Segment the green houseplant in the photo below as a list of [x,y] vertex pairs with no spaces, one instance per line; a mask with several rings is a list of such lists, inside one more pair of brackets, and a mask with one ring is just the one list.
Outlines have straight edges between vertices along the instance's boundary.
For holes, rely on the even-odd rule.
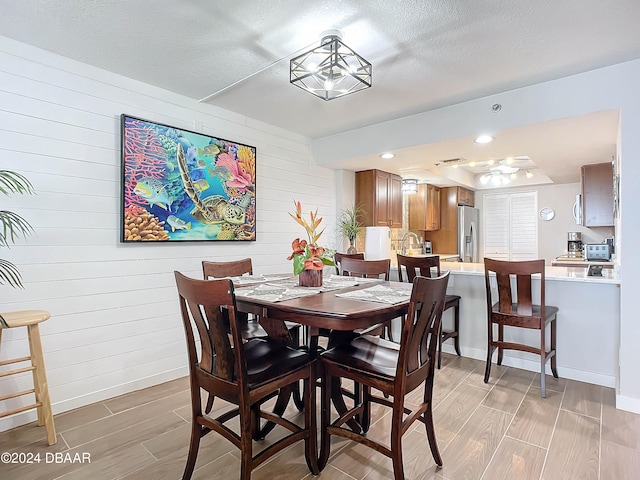
[[362,231],[364,227],[357,218],[364,214],[364,210],[359,206],[354,206],[342,209],[337,224],[337,233],[344,238],[348,239],[350,246],[346,253],[357,253],[357,250],[355,246],[356,239],[358,235]]
[[[26,220],[16,213],[6,210],[0,210],[0,247],[7,247],[11,244],[15,244],[17,238],[29,236],[34,230]],[[27,178],[20,174],[9,170],[0,170],[0,192],[8,196],[11,194],[34,194],[35,192],[32,185]],[[0,258],[0,284],[8,284],[14,287],[23,287],[21,274],[16,266],[10,261]]]

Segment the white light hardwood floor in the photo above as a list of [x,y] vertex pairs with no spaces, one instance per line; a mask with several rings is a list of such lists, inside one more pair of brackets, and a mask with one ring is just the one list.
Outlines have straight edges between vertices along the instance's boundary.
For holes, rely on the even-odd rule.
[[[418,422],[404,437],[405,478],[415,480],[501,480],[505,479],[532,480],[640,479],[640,416],[615,409],[613,389],[547,376],[547,399],[540,398],[539,376],[531,372],[493,365],[490,384],[483,384],[484,362],[443,353],[443,368],[437,372],[434,393],[434,414],[438,444],[445,465],[439,469],[432,460],[423,425]],[[0,434],[0,452],[40,453],[43,459],[47,452],[90,453],[91,463],[14,465],[0,464],[0,480],[48,480],[63,479],[116,480],[179,480],[184,467],[190,430],[188,378],[177,380],[114,398],[55,416],[58,444],[47,447],[45,428],[30,424]],[[342,439],[334,439],[329,463],[319,478],[330,480],[384,480],[393,478],[390,460],[374,451]],[[193,480],[239,478],[239,452],[227,441],[212,432],[202,440]],[[302,443],[284,451],[253,472],[253,480],[312,480],[304,461]],[[373,409],[374,421],[368,434],[377,439],[388,439],[389,411],[379,407]],[[275,429],[266,440],[270,443],[279,437]],[[217,401],[216,410],[229,407]],[[297,415],[291,408],[286,415]]]

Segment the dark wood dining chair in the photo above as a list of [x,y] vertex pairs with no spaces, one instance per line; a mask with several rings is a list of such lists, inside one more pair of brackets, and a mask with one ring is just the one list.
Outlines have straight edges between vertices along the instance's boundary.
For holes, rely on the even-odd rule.
[[[408,256],[397,254],[397,259],[398,275],[399,281],[404,282],[403,268],[408,282],[412,282],[416,275],[431,277],[435,274],[437,276],[441,275],[439,256],[421,257]],[[442,343],[449,339],[453,339],[455,350],[458,356],[461,356],[459,331],[460,333],[460,303],[461,297],[457,295],[446,295],[445,300],[445,311],[453,307],[453,330],[446,330],[442,329],[440,335],[438,343],[438,353],[437,368],[441,369],[441,361]]]
[[[442,466],[442,460],[437,446],[432,413],[432,398],[436,352],[449,272],[437,278],[418,277],[414,280],[407,317],[403,325],[399,344],[375,336],[361,335],[347,344],[339,345],[321,354],[320,358],[325,374],[325,387],[322,394],[322,420],[321,424],[322,442],[320,465],[324,466],[330,454],[331,435],[337,435],[360,443],[391,458],[393,464],[394,478],[398,480],[404,479],[402,448],[402,435],[411,430],[410,426],[418,419],[424,424],[432,455],[437,465]],[[371,402],[392,408],[390,440],[389,444],[384,444],[373,439],[360,432],[346,428],[345,424],[359,418],[369,419]],[[363,400],[331,423],[330,405],[332,382],[334,377],[350,379],[363,386]],[[422,402],[415,407],[405,404],[405,396],[421,386],[425,389]],[[374,395],[370,389],[376,389],[392,399]]]
[[[546,398],[545,367],[547,360],[551,360],[551,370],[554,377],[558,379],[556,356],[556,323],[558,308],[545,304],[545,269],[544,260],[520,261],[503,261],[484,258],[488,332],[487,359],[484,382],[488,383],[491,367],[493,353],[497,348],[498,352],[497,364],[502,365],[504,349],[517,350],[536,354],[540,356],[541,396]],[[540,345],[536,346],[504,341],[504,326],[540,330]],[[540,304],[534,304],[532,300],[532,275],[540,275]],[[546,327],[550,323],[550,349],[546,351]],[[497,295],[495,295],[490,285],[494,274],[497,284]],[[494,325],[497,325],[498,339],[494,338]]]
[[[244,259],[225,262],[219,262],[203,261],[202,264],[204,279],[219,278],[241,276],[244,274],[253,274],[252,261],[250,257]],[[267,333],[260,325],[256,318],[250,318],[245,312],[237,312],[238,319],[245,322],[243,325],[242,334],[245,339],[257,337],[267,337]],[[290,338],[290,345],[298,349],[300,345],[300,325],[292,322],[285,322]]]
[[[253,275],[252,258],[243,259],[223,262],[202,261],[203,275],[205,280],[219,278],[241,276],[245,274]],[[257,318],[251,317],[246,312],[236,312],[236,317],[239,324],[242,337],[246,340],[252,338],[268,338],[267,332],[261,327]],[[289,334],[288,342],[291,347],[296,348],[300,348],[300,333],[301,327],[299,324],[291,322],[284,322]],[[274,409],[274,413],[281,414],[286,408],[289,398],[281,395]],[[297,408],[302,412],[303,404],[300,390],[297,385],[293,390],[293,399]],[[206,414],[211,411],[213,403],[213,396],[209,396],[205,410]],[[265,430],[261,432],[258,436],[262,437],[268,433],[274,426],[273,424],[268,424]]]
[[[367,260],[355,258],[343,257],[341,261],[341,270],[343,276],[351,276],[363,278],[379,278],[388,281],[390,277],[390,259],[372,260]],[[381,325],[367,329],[368,333],[378,332],[380,334],[393,341],[392,324],[390,320]]]
[[[182,479],[187,480],[191,478],[196,461],[201,438],[214,430],[239,448],[241,453],[241,480],[250,479],[252,471],[269,458],[298,441],[305,441],[305,457],[310,471],[315,475],[319,473],[316,451],[315,388],[311,388],[315,375],[315,360],[311,354],[268,339],[260,338],[243,339],[236,313],[236,303],[233,284],[229,279],[211,280],[199,280],[189,278],[175,271],[181,313],[186,336],[190,377],[192,428],[187,462]],[[282,417],[262,410],[261,404],[281,389],[289,388],[300,381],[304,382],[304,426],[301,427]],[[278,425],[291,432],[254,456],[252,435],[255,430],[256,416]],[[213,418],[202,413],[201,390],[235,405],[233,409]],[[240,427],[231,428],[225,424],[238,417]]]
[[353,258],[363,260],[365,260],[364,253],[356,253],[352,254],[344,253],[335,253],[334,258],[335,267],[337,275],[342,275],[341,265],[343,258]]

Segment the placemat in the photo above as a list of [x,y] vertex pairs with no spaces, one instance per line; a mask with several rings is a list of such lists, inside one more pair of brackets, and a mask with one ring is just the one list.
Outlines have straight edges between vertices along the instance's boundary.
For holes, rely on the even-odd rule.
[[313,295],[320,293],[320,288],[299,287],[280,284],[267,284],[252,286],[248,286],[236,291],[236,295],[249,298],[272,302],[277,302]]
[[361,290],[357,290],[343,293],[336,293],[335,295],[340,297],[368,301],[392,304],[402,303],[408,301],[411,295],[412,284],[408,284],[405,286],[396,286],[376,285]]

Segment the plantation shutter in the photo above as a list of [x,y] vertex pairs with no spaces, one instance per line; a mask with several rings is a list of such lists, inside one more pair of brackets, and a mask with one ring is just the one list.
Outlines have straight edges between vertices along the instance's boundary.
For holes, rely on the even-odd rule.
[[522,192],[517,193],[486,194],[483,201],[484,209],[483,221],[484,225],[484,256],[492,259],[516,261],[538,259],[537,210],[537,192]]

